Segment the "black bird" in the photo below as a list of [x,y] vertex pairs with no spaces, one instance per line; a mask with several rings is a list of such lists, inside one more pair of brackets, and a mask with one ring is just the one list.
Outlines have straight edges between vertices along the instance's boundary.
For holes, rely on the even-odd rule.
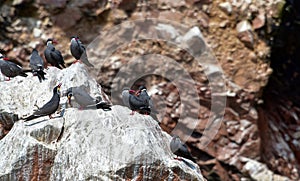
[[36,49],[33,49],[30,59],[30,66],[32,70],[33,75],[37,76],[40,82],[42,82],[42,80],[45,80],[45,75],[46,73],[44,71],[44,64],[43,60]]
[[126,107],[130,108],[129,99],[131,93],[132,95],[135,94],[135,91],[128,88],[129,87],[124,87],[126,88],[123,88],[122,93],[122,99],[123,103]]
[[44,55],[48,63],[52,64],[51,65],[56,67],[60,69],[65,68],[66,68],[64,64],[64,60],[62,55],[60,51],[55,49],[53,43],[56,43],[56,41],[52,39],[48,39],[47,42],[47,47],[44,52]]
[[85,47],[81,42],[78,36],[75,36],[71,37],[71,39],[70,49],[72,56],[77,60],[75,61],[80,61],[84,63],[85,64],[90,67],[94,67],[88,60],[87,54],[86,53],[86,49]]
[[25,122],[39,117],[45,116],[49,116],[50,119],[52,119],[52,114],[55,113],[59,106],[60,98],[60,90],[61,84],[60,84],[55,87],[54,87],[53,91],[53,95],[50,101],[46,103],[43,107],[39,108],[30,116],[26,118],[24,118]]
[[122,95],[123,103],[132,110],[131,116],[132,115],[133,115],[135,111],[139,111],[138,112],[147,114],[151,112],[148,101],[145,101],[143,97],[142,98],[137,95],[136,95],[133,93],[134,91],[127,89],[129,88],[124,88],[122,92]]
[[180,136],[174,135],[176,136],[173,136],[171,141],[170,144],[170,148],[173,153],[177,156],[178,156],[189,159],[190,160],[196,163],[196,161],[193,157],[189,151],[187,147],[184,143],[182,143],[179,137]]
[[27,77],[27,75],[22,68],[18,65],[12,62],[8,61],[8,58],[4,57],[0,52],[0,69],[3,75],[4,75],[9,78],[8,80],[10,80],[10,78],[14,77],[19,76]]
[[90,96],[82,87],[72,87],[67,90],[67,95],[69,102],[69,103],[72,107],[71,100],[72,96],[73,96],[76,102],[80,105],[80,109],[91,107],[94,107],[98,109],[111,110],[110,105],[105,102],[100,102],[100,100],[95,99]]
[[137,94],[138,97],[143,100],[143,101],[146,106],[143,110],[145,113],[146,114],[150,114],[151,112],[155,114],[159,114],[158,113],[154,108],[153,102],[150,96],[148,95],[147,90],[145,86],[140,86],[138,91]]

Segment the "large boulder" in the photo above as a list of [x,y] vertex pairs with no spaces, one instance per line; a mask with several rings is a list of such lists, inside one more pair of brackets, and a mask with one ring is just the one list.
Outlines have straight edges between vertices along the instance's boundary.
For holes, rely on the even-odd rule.
[[[149,116],[137,114],[131,116],[128,108],[117,105],[112,106],[112,111],[105,111],[101,109],[90,109],[80,110],[75,107],[70,107],[66,104],[67,100],[64,96],[61,100],[60,114],[56,115],[54,119],[43,117],[26,122],[22,120],[16,121],[6,136],[0,140],[0,150],[2,154],[0,158],[0,180],[125,180],[139,180],[143,179],[160,180],[204,180],[198,166],[194,163],[188,160],[184,162],[176,160],[169,147],[171,137],[160,129],[156,121]],[[2,92],[0,110],[4,112],[22,117],[31,114],[35,103],[40,106],[50,99],[52,95],[52,88],[61,81],[63,93],[68,87],[85,85],[93,97],[100,96],[104,101],[108,101],[106,96],[101,92],[101,88],[81,64],[76,64],[62,71],[51,66],[47,71],[47,80],[39,84],[37,78],[30,75],[26,78],[18,77],[8,82],[0,82],[0,88]]]

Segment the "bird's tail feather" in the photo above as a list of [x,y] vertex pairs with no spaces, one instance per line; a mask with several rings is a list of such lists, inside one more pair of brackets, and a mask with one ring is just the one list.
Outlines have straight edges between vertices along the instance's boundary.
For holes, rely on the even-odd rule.
[[21,71],[20,76],[27,77],[28,75],[26,73],[22,72]]
[[47,79],[45,77],[46,73],[44,72],[42,71],[44,70],[40,70],[36,72],[36,76],[37,75],[40,82],[43,82],[41,81]]
[[111,105],[107,104],[109,103],[103,102],[99,102],[96,104],[96,108],[99,109],[107,110],[111,110]]
[[[183,159],[181,160],[188,166],[193,169],[195,169],[195,166],[190,163],[187,161]],[[194,163],[196,163],[195,160]]]
[[90,67],[94,67],[93,63],[92,65],[88,60],[85,62],[86,65]]
[[29,121],[38,117],[39,116],[33,115],[30,116],[22,119],[26,120],[23,122],[25,122]]

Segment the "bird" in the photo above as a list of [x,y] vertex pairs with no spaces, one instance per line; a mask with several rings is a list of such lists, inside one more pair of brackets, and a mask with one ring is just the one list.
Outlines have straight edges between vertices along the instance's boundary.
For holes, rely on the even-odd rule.
[[54,118],[51,116],[54,112],[55,113],[59,106],[60,98],[60,88],[62,84],[61,83],[59,84],[53,88],[53,95],[50,101],[49,101],[43,106],[34,112],[31,116],[24,118],[25,122],[39,117],[45,116],[49,116],[50,119]]
[[124,87],[122,91],[122,99],[123,103],[126,107],[130,108],[129,102],[129,98],[130,96],[128,95],[133,94],[131,95],[135,94],[135,90],[132,90],[127,87]]
[[53,43],[56,43],[56,41],[50,38],[50,39],[47,40],[47,47],[44,51],[44,55],[48,63],[52,64],[51,65],[56,67],[60,69],[65,68],[67,67],[64,64],[64,60],[62,55],[60,51],[55,49]]
[[91,64],[88,60],[87,54],[86,53],[86,49],[85,47],[81,42],[78,36],[72,36],[71,39],[70,49],[72,56],[77,60],[73,63],[75,63],[79,61],[83,62],[86,65],[90,67],[94,67],[95,66]]
[[9,82],[10,78],[18,76],[26,77],[28,76],[22,68],[22,67],[12,62],[8,61],[9,60],[6,56],[5,58],[0,52],[0,69],[3,75],[4,75],[9,78],[8,80]]
[[143,99],[142,98],[144,97],[139,97],[136,93],[135,95],[135,91],[131,90],[127,89],[129,88],[124,88],[122,92],[122,99],[124,104],[132,110],[131,114],[129,115],[133,115],[135,111],[142,112],[147,112],[145,113],[151,112],[148,102]]
[[195,158],[192,156],[187,147],[184,143],[182,143],[178,135],[174,135],[172,138],[172,139],[170,143],[170,148],[172,152],[173,153],[177,156],[178,156],[189,159],[190,160],[194,162],[196,162]]
[[33,75],[37,76],[40,82],[42,82],[42,80],[45,80],[45,75],[46,73],[44,71],[44,63],[42,57],[41,57],[36,49],[33,49],[32,53],[30,57],[30,66],[32,70]]
[[146,87],[142,85],[143,86],[140,86],[136,94],[139,98],[143,100],[143,101],[146,106],[143,110],[145,113],[146,114],[150,114],[152,112],[156,114],[158,114],[157,110],[154,109],[154,105],[152,100],[150,96],[149,96],[147,92],[147,88]]
[[102,102],[98,100],[93,98],[86,92],[82,86],[78,87],[74,87],[68,88],[67,93],[68,100],[70,105],[72,106],[71,101],[72,96],[73,96],[76,102],[80,105],[80,109],[82,109],[88,107],[94,107],[98,109],[111,110],[110,105],[105,102]]

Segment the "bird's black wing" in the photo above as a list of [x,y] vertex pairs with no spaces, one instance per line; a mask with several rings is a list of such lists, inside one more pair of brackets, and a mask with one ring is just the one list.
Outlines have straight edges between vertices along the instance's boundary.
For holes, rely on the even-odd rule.
[[62,65],[65,69],[64,61],[63,57],[60,51],[55,49],[53,52],[52,50],[50,54],[53,59],[56,60],[57,64]]
[[139,110],[144,108],[148,105],[145,105],[144,101],[138,97],[130,94],[129,97],[129,104],[131,109],[134,110]]
[[50,101],[48,102],[42,107],[33,113],[33,115],[40,116],[44,116],[52,114],[58,109],[59,103],[60,100],[59,95],[54,95]]
[[31,54],[30,61],[30,67],[34,70],[36,71],[43,70],[44,64],[44,63],[41,57],[38,55],[33,54],[32,56]]
[[12,62],[8,61],[7,62],[7,66],[13,74],[19,75],[25,77],[27,77],[27,74],[24,73],[22,67]]

